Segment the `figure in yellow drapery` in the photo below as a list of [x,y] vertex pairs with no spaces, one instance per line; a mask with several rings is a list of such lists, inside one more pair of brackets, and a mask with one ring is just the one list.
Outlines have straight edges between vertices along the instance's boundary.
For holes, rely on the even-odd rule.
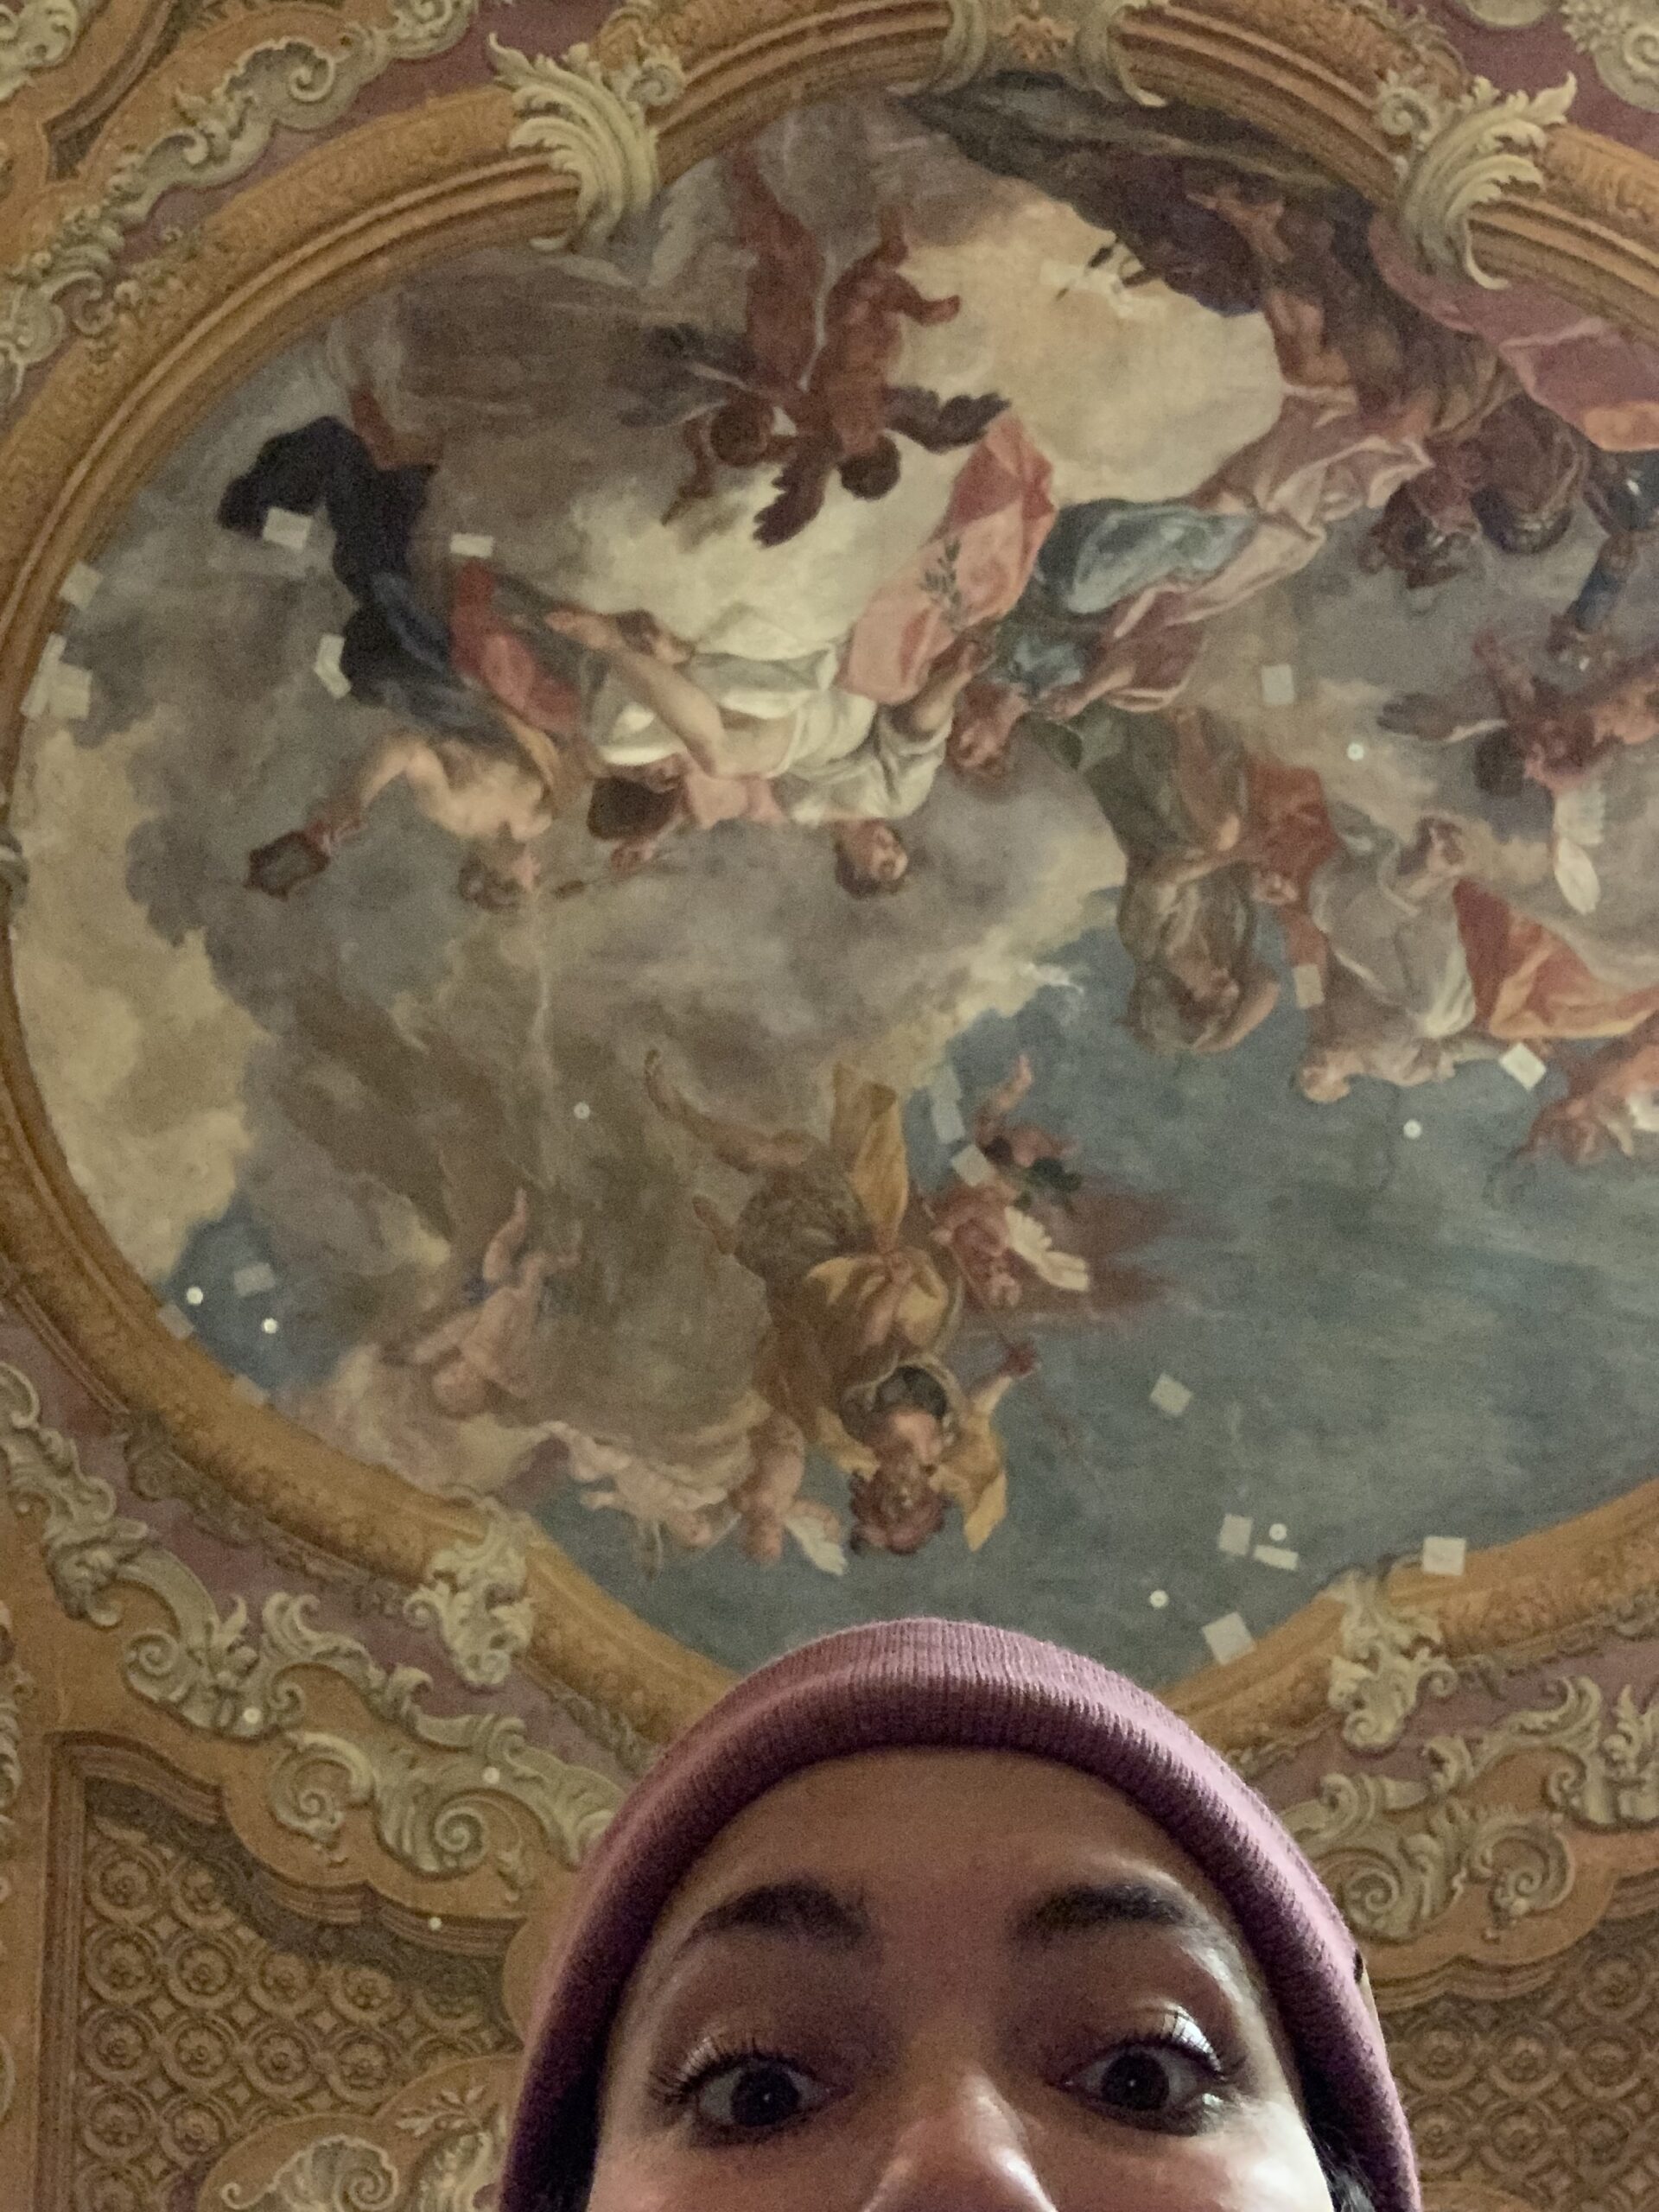
[[944,1253],[912,1234],[912,1189],[899,1101],[893,1090],[838,1067],[830,1141],[798,1131],[762,1132],[701,1112],[670,1082],[656,1054],[647,1062],[646,1084],[656,1106],[728,1166],[758,1181],[736,1221],[726,1221],[702,1198],[696,1209],[719,1246],[765,1284],[770,1326],[757,1357],[754,1384],[772,1408],[850,1478],[855,1548],[912,1553],[940,1531],[948,1502],[960,1508],[969,1547],[977,1550],[1007,1513],[1007,1475],[992,1414],[1009,1385],[1034,1363],[1022,1347],[975,1389],[965,1389],[944,1356],[959,1320],[963,1286]]

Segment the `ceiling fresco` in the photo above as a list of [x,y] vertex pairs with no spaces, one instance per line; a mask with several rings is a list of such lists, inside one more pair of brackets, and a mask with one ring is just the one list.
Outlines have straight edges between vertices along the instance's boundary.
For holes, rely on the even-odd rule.
[[1498,1543],[1621,1495],[1652,1472],[1659,1214],[1658,353],[1543,291],[1425,274],[1390,223],[1296,153],[1196,110],[1116,104],[1033,74],[906,101],[873,94],[806,108],[689,173],[602,248],[493,247],[379,291],[245,381],[140,490],[70,599],[35,685],[10,820],[30,873],[11,934],[31,1068],[73,1173],[125,1258],[248,1396],[417,1489],[521,1509],[627,1608],[728,1667],[847,1620],[922,1608],[1019,1621],[1166,1682],[1245,1648],[1352,1564]]

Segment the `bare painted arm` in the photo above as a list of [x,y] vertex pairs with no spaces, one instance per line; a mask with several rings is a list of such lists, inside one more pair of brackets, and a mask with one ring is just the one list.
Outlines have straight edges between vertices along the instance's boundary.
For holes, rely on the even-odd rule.
[[429,749],[413,732],[396,731],[381,741],[321,805],[313,818],[313,828],[323,831],[331,842],[340,842],[355,834],[369,808],[396,782],[406,777],[420,755]]
[[1276,1004],[1281,992],[1278,979],[1268,967],[1256,965],[1232,1017],[1217,1035],[1195,1046],[1195,1052],[1213,1054],[1230,1050],[1261,1025]]
[[729,772],[720,753],[727,733],[719,708],[707,692],[678,667],[627,645],[613,619],[579,609],[556,609],[546,618],[550,626],[603,656],[630,696],[650,709],[680,743],[697,766],[711,776]]

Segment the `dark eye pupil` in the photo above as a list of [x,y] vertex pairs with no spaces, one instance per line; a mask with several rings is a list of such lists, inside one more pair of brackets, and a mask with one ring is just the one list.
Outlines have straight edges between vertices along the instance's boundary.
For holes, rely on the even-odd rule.
[[798,2087],[787,2069],[776,2065],[752,2067],[738,2078],[731,2096],[731,2110],[734,2124],[746,2129],[774,2126],[798,2115],[802,2101]]
[[1158,2059],[1148,2054],[1130,2052],[1117,2058],[1105,2072],[1103,2086],[1106,2098],[1118,2106],[1135,2112],[1155,2113],[1163,2109],[1169,2101],[1169,2085],[1166,2070]]

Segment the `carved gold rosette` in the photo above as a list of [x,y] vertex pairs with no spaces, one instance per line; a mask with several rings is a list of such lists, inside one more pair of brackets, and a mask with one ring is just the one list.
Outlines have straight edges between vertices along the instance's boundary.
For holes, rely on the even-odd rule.
[[[1507,105],[1463,71],[1442,39],[1373,0],[632,0],[565,53],[537,53],[529,18],[479,11],[482,0],[346,0],[336,12],[286,1],[253,15],[185,8],[160,71],[161,10],[137,0],[78,12],[79,34],[16,29],[60,19],[32,3],[0,15],[0,92],[23,71],[0,117],[10,178],[0,215],[0,728],[8,779],[16,762],[21,703],[72,564],[89,556],[156,462],[238,378],[308,327],[440,256],[497,239],[599,235],[719,146],[800,103],[861,88],[915,89],[1007,67],[1052,67],[1122,99],[1197,102],[1268,130],[1414,226],[1420,251],[1501,283],[1533,278],[1637,331],[1659,337],[1659,166],[1574,127],[1563,95]],[[353,1462],[241,1396],[204,1353],[163,1327],[155,1299],[111,1243],[71,1177],[30,1076],[9,976],[0,991],[0,1233],[28,1311],[121,1424],[161,1433],[183,1487],[279,1548],[336,1561],[404,1594],[475,1686],[523,1664],[658,1741],[681,1729],[723,1684],[721,1671],[639,1624],[535,1532],[505,1532],[475,1510],[414,1493],[387,1471]],[[1558,1636],[1659,1582],[1659,1492],[1641,1491],[1549,1547],[1522,1545],[1432,1601],[1447,1664],[1469,1649]],[[1184,1701],[1216,1738],[1255,1758],[1321,1725],[1340,1608],[1323,1602],[1217,1681],[1199,1680]],[[294,1622],[216,1629],[268,1672]],[[473,59],[426,98],[420,73],[473,39]]]

